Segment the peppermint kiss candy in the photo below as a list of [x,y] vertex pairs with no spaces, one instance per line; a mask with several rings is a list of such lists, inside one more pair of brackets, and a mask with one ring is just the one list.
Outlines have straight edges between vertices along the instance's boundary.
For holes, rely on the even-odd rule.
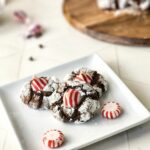
[[67,90],[64,94],[63,98],[63,102],[64,106],[70,108],[75,107],[80,103],[81,97],[80,92],[78,90],[72,89]]
[[55,148],[59,147],[63,144],[64,140],[64,136],[62,132],[58,130],[50,130],[46,132],[43,136],[42,140],[44,145],[49,148]]
[[30,22],[30,19],[24,11],[20,10],[19,11],[15,11],[13,14],[14,19],[18,22],[20,23],[27,24]]
[[48,81],[47,79],[43,77],[39,78],[38,77],[34,77],[31,82],[31,86],[33,91],[42,91],[46,85],[47,85]]
[[91,76],[86,73],[79,73],[81,74],[77,75],[76,74],[75,81],[84,81],[85,83],[89,83],[90,84],[92,80]]
[[120,116],[121,112],[122,112],[121,108],[119,104],[115,102],[106,102],[108,103],[104,104],[101,110],[101,112],[102,116],[108,119],[114,119]]
[[37,37],[41,36],[43,32],[43,27],[39,24],[34,24],[36,23],[29,25],[25,34],[25,36],[26,38]]

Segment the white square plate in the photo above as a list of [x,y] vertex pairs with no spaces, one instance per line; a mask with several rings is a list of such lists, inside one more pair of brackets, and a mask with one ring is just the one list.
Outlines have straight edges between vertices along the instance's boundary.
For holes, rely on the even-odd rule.
[[19,97],[20,90],[23,85],[27,80],[31,79],[31,77],[0,87],[0,94],[3,105],[6,111],[11,122],[15,132],[21,145],[22,149],[27,150],[40,150],[44,149],[43,145],[41,141],[41,137],[46,130],[51,129],[57,129],[62,130],[65,135],[66,140],[63,146],[58,149],[64,150],[77,149],[81,148],[116,134],[143,123],[149,120],[150,116],[149,112],[141,103],[130,91],[126,86],[117,76],[101,59],[98,55],[94,54],[62,65],[48,70],[39,74],[40,75],[54,75],[62,79],[66,73],[80,67],[87,67],[91,69],[94,69],[103,74],[109,84],[109,90],[105,97],[101,99],[102,103],[108,100],[113,100],[118,101],[123,108],[124,112],[123,112],[122,116],[117,119],[113,120],[109,120],[102,118],[100,112],[96,117],[90,121],[84,124],[77,125],[72,123],[63,123],[55,119],[49,111],[40,111],[31,109],[22,103]]

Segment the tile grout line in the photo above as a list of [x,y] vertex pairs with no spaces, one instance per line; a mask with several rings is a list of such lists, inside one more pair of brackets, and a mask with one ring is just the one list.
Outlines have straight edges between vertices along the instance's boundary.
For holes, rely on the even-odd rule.
[[23,44],[23,48],[21,49],[23,49],[20,55],[19,65],[18,68],[17,75],[16,76],[18,80],[20,78],[20,74],[22,62],[25,51],[26,47],[25,49],[26,42],[22,42],[25,44]]
[[13,56],[17,54],[17,52],[14,53],[3,57],[0,57],[0,60],[5,59],[6,59]]
[[117,46],[115,46],[115,50],[116,62],[118,74],[118,75],[121,79],[120,69],[119,66],[119,62],[118,51]]
[[131,146],[129,140],[129,138],[128,131],[125,132],[126,134],[125,133],[126,137],[127,143],[128,145],[128,149],[131,150]]

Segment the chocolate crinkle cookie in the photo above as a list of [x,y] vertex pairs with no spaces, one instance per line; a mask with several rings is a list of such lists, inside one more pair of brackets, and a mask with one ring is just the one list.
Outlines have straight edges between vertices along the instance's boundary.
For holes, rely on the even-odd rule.
[[49,102],[47,98],[48,97],[54,92],[54,91],[59,89],[59,84],[60,84],[59,80],[53,77],[33,77],[32,80],[27,82],[23,87],[21,91],[21,95],[20,96],[22,100],[23,103],[34,109],[49,109]]
[[90,85],[99,93],[99,97],[101,97],[108,89],[108,84],[107,82],[102,75],[97,72],[98,71],[88,69],[86,68],[82,68],[75,70],[70,73],[71,74],[66,75],[65,79],[64,79],[67,83],[68,84],[70,85],[75,84],[77,85],[81,83],[85,83]]
[[95,116],[95,115],[100,108],[99,94],[98,93],[92,86],[87,84],[83,83],[76,85],[67,85],[65,82],[63,85],[62,91],[57,91],[59,90],[54,91],[51,96],[48,97],[50,104],[50,110],[52,110],[54,117],[62,121],[67,122],[82,123],[86,122]]
[[46,110],[48,109],[53,113],[54,117],[64,122],[67,122],[82,123],[86,122],[92,118],[96,115],[100,108],[100,97],[107,91],[108,87],[108,85],[106,81],[103,76],[96,71],[87,69],[86,68],[82,68],[75,71],[73,71],[67,76],[65,81],[63,82],[62,82],[58,79],[54,77],[37,77],[35,76],[23,86],[23,88],[21,91],[21,96],[20,96],[23,103],[34,109],[42,109]]

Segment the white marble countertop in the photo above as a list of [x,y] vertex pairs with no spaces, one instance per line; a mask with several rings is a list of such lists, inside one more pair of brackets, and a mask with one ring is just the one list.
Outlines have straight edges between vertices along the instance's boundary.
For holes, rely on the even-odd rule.
[[[134,47],[114,45],[98,41],[87,36],[77,31],[68,24],[63,16],[61,6],[62,8],[62,0],[31,0],[9,0],[3,13],[0,17],[0,69],[1,67],[0,76],[0,85],[4,84],[44,70],[60,64],[89,54],[95,52],[100,55],[127,85],[135,95],[139,98],[146,108],[150,110],[150,68],[149,70],[150,62],[150,47]],[[150,146],[150,122],[147,123],[100,142],[94,144],[83,149],[90,150],[139,150],[148,150]],[[11,19],[12,12],[17,9],[23,9],[35,20],[43,24],[46,30],[45,35],[38,39],[26,40],[22,38],[22,33],[24,30],[24,26],[17,24]],[[0,150],[19,150],[18,144],[10,127],[5,113],[0,108]],[[42,43],[46,48],[41,49],[37,46]],[[30,55],[36,59],[32,62],[29,60]]]

